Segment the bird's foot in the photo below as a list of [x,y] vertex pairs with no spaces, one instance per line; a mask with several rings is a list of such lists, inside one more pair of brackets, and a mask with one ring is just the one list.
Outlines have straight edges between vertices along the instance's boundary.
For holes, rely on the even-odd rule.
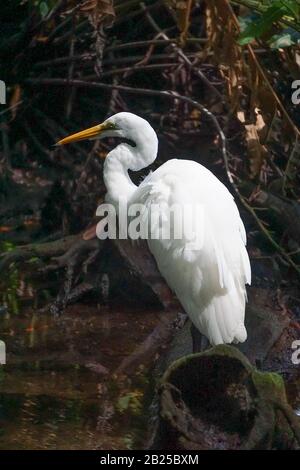
[[193,346],[193,354],[203,352],[207,349],[208,349],[210,345],[209,341],[205,335],[201,334],[199,330],[192,323],[191,327],[191,331]]

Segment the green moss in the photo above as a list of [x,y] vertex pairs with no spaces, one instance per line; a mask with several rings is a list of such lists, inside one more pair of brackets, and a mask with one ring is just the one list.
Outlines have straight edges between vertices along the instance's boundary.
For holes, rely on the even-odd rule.
[[258,391],[263,398],[270,401],[282,401],[287,402],[285,387],[283,379],[279,374],[271,372],[267,373],[268,372],[260,372],[255,370],[252,375],[253,382]]

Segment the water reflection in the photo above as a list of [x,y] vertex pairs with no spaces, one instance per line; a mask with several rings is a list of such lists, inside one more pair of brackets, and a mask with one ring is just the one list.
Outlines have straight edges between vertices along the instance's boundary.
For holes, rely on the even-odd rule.
[[154,327],[156,320],[156,313],[133,310],[91,306],[78,304],[68,308],[64,316],[56,320],[49,314],[41,313],[31,308],[21,308],[18,315],[8,314],[0,316],[0,337],[5,341],[7,348],[7,365],[0,367],[0,449],[116,449],[137,448],[142,447],[147,425],[147,414],[145,410],[145,392],[148,387],[147,371],[128,380],[114,378],[112,372],[119,364]]
[[[37,307],[45,305],[51,296],[51,285],[55,285],[53,292],[57,292],[57,279],[37,279],[15,266],[5,274],[0,287],[0,339],[6,342],[7,364],[0,367],[0,449],[137,449],[142,447],[145,441],[148,424],[147,412],[151,398],[149,383],[149,371],[141,369],[141,373],[126,380],[115,378],[113,372],[124,358],[131,354],[135,348],[153,329],[157,322],[157,312],[135,310],[120,306],[76,304],[68,308],[62,317],[55,319],[51,314],[39,311]],[[292,379],[287,388],[288,396],[296,414],[300,416],[300,381]],[[107,289],[107,280],[104,276],[101,284],[103,292]],[[31,265],[37,261],[32,258]]]

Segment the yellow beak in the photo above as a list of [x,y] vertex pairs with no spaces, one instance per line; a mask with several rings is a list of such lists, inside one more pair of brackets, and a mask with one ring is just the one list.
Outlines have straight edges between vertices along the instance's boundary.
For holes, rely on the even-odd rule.
[[88,139],[92,139],[98,137],[102,132],[106,130],[111,129],[111,124],[109,123],[103,122],[105,123],[100,124],[79,132],[73,134],[62,139],[55,144],[57,146],[68,144],[70,143]]

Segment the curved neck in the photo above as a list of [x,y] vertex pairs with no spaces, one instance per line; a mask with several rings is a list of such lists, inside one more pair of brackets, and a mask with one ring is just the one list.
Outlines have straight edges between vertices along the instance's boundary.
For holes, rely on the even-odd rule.
[[129,165],[128,167],[129,152],[125,148],[124,144],[121,144],[110,152],[105,159],[103,177],[107,191],[106,196],[106,201],[111,203],[117,205],[120,198],[124,200],[128,200],[136,189],[136,187],[129,177],[128,171]]
[[119,145],[107,155],[104,165],[104,171],[103,176],[105,185],[107,190],[106,199],[107,201],[117,205],[120,198],[127,201],[131,198],[137,187],[131,180],[128,173],[129,170],[137,171],[148,166],[155,160],[157,153],[157,138],[151,142],[149,141],[140,146],[138,142],[135,148],[130,146],[130,145],[123,143]]

